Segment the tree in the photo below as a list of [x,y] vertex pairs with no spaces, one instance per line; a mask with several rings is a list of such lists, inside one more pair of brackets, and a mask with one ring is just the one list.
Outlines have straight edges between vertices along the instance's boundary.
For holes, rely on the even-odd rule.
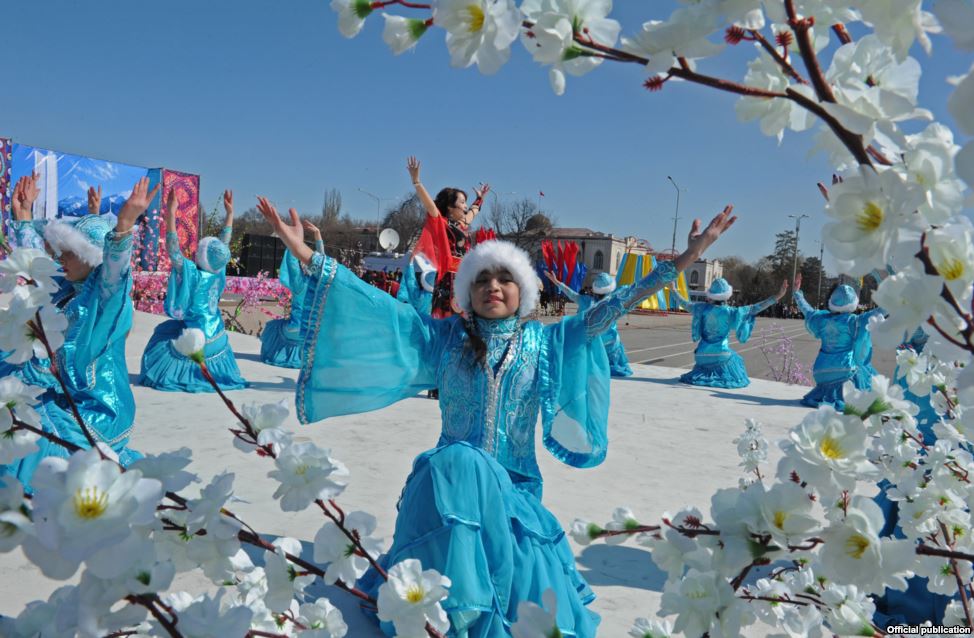
[[[800,267],[800,271],[803,279],[803,291],[808,302],[817,308],[823,307],[822,303],[828,291],[826,282],[827,278],[820,261],[818,257],[809,257],[803,261]],[[821,293],[819,293],[819,285],[821,275]]]
[[324,228],[335,225],[339,220],[341,216],[342,202],[342,196],[339,190],[331,188],[325,191],[321,215],[321,221],[320,225]]
[[539,212],[536,203],[527,197],[512,203],[494,202],[489,211],[484,224],[494,229],[498,235],[524,249],[530,250],[546,232],[544,222],[547,222],[547,229],[551,228],[551,222],[549,218]]
[[410,249],[418,239],[426,221],[426,212],[415,194],[408,194],[396,205],[388,209],[382,223],[384,228],[392,228],[399,234],[400,242],[398,249],[404,252]]

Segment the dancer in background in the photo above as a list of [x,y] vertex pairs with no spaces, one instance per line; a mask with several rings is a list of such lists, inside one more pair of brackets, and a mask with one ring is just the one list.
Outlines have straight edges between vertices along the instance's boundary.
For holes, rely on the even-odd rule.
[[[559,281],[552,272],[546,271],[546,276],[562,293],[567,298],[578,305],[578,314],[582,314],[605,297],[616,293],[624,295],[628,293],[625,288],[617,289],[617,281],[607,273],[603,272],[598,274],[592,284],[593,296],[576,292],[567,285]],[[609,361],[612,376],[619,377],[628,377],[633,375],[617,326],[617,322],[613,322],[601,336]]]
[[[449,597],[442,602],[452,625],[450,636],[506,636],[521,601],[541,602],[542,591],[553,589],[558,601],[556,623],[563,636],[594,638],[600,618],[586,608],[595,596],[576,568],[562,525],[541,503],[542,479],[535,456],[535,430],[541,413],[543,445],[559,460],[577,468],[601,464],[606,454],[609,387],[608,362],[599,335],[617,319],[677,276],[677,270],[694,262],[735,221],[728,206],[701,234],[699,221],[694,222],[687,251],[620,294],[609,297],[586,312],[549,325],[527,320],[538,300],[540,282],[525,251],[500,240],[484,241],[464,257],[453,284],[457,304],[465,315],[435,320],[371,287],[328,256],[313,252],[305,246],[296,211],[290,210],[291,225],[284,222],[266,199],[260,199],[259,210],[312,277],[305,302],[310,326],[296,400],[301,423],[381,408],[438,385],[443,428],[437,446],[418,455],[402,494],[392,547],[380,561],[387,567],[410,557],[450,578]],[[358,586],[374,597],[383,579],[372,570]],[[394,636],[394,628],[386,622],[381,629]]]
[[[130,296],[132,280],[130,268],[134,225],[156,195],[159,185],[149,191],[149,178],[142,178],[136,184],[113,225],[108,216],[85,215],[72,224],[59,220],[48,222],[43,237],[61,265],[67,285],[55,295],[54,301],[68,319],[62,347],[56,351],[57,367],[65,387],[56,382],[49,385],[38,408],[44,430],[84,448],[90,447],[84,429],[98,442],[110,446],[118,455],[120,462],[124,467],[142,456],[126,446],[135,418],[135,401],[129,384],[125,353],[125,340],[132,326],[133,308]],[[41,437],[37,442],[39,451],[3,468],[2,473],[16,476],[28,488],[37,465],[47,456],[69,457],[68,450]],[[28,188],[28,196],[15,201],[13,212],[20,246],[35,246],[41,244],[31,221],[31,206],[37,190]],[[79,424],[72,411],[72,400],[85,424]]]
[[423,232],[413,254],[423,254],[437,272],[437,280],[432,295],[432,316],[438,318],[448,317],[455,313],[452,303],[454,277],[461,260],[470,248],[471,240],[469,233],[470,225],[481,210],[484,197],[489,190],[489,185],[483,184],[475,190],[477,197],[468,209],[466,193],[460,189],[449,187],[441,189],[434,200],[420,181],[420,162],[412,156],[407,159],[407,168],[418,198],[426,210],[427,216]]
[[860,365],[857,361],[857,353],[871,352],[871,345],[863,344],[871,338],[867,328],[870,317],[883,313],[879,308],[860,314],[855,314],[858,304],[858,296],[851,286],[843,284],[835,287],[829,296],[829,310],[815,310],[805,299],[800,289],[802,279],[799,273],[794,283],[794,298],[805,319],[806,328],[812,335],[821,340],[821,347],[813,366],[813,375],[816,385],[800,402],[812,408],[822,404],[830,404],[840,411],[844,408],[843,386],[846,381],[852,380],[856,388],[861,390],[871,388],[871,375],[859,374]]
[[[290,252],[286,250],[279,271],[279,281],[291,292],[290,311],[287,319],[275,319],[266,324],[261,335],[261,345],[260,358],[264,363],[285,368],[301,368],[301,348],[303,335],[301,327],[304,294],[308,286],[307,276],[303,273],[297,260]],[[323,253],[324,249],[320,228],[306,220],[302,222],[304,229],[314,237],[315,251]]]
[[224,227],[218,237],[206,237],[198,242],[195,262],[182,255],[176,230],[177,197],[174,189],[169,192],[166,204],[166,239],[171,265],[164,310],[171,319],[157,326],[142,355],[142,370],[139,380],[141,385],[167,391],[212,392],[213,388],[204,378],[199,364],[176,350],[171,343],[187,328],[201,329],[205,337],[204,357],[207,368],[222,390],[246,388],[247,383],[242,377],[227,336],[219,304],[226,281],[225,269],[230,258],[229,243],[232,231],[233,213],[232,191],[225,191],[223,199],[226,213]]
[[743,344],[749,339],[758,314],[781,299],[787,291],[787,281],[783,281],[777,294],[753,305],[735,307],[726,304],[733,293],[733,287],[722,277],[713,281],[707,293],[708,302],[692,302],[681,296],[676,289],[670,289],[670,298],[679,307],[692,312],[691,336],[693,340],[699,342],[694,352],[695,360],[694,368],[680,377],[681,382],[694,385],[724,388],[744,388],[750,383],[743,358],[729,347],[730,332],[735,332],[739,343]]

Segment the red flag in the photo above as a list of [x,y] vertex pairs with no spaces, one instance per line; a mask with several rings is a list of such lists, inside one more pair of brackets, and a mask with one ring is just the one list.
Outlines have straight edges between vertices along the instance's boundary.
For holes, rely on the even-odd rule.
[[544,192],[539,190],[539,196],[544,197],[545,195],[545,193]]
[[557,243],[556,264],[556,275],[559,280],[563,279],[565,259],[565,248],[560,239]]
[[475,238],[475,243],[479,245],[481,243],[485,241],[494,240],[497,238],[494,230],[487,228],[481,228],[477,230]]
[[566,264],[565,277],[565,283],[569,283],[574,272],[576,263],[577,255],[579,251],[579,245],[575,242],[570,242],[566,248],[565,260]]
[[550,272],[554,272],[554,250],[550,240],[543,240],[541,244],[542,254],[544,260],[548,271]]

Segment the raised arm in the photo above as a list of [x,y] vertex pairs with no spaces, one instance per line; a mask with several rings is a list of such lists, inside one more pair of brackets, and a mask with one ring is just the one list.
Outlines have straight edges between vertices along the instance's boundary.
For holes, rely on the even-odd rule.
[[682,296],[676,288],[668,286],[666,287],[669,292],[671,303],[681,309],[692,312],[694,302]]
[[12,204],[13,226],[15,241],[18,247],[44,249],[44,242],[42,238],[37,232],[33,224],[32,206],[40,192],[36,184],[39,175],[34,172],[31,176],[22,176],[15,186],[12,196]]
[[784,297],[787,292],[788,286],[787,280],[783,280],[781,285],[777,294],[750,306],[750,316],[756,316],[766,309],[770,307]]
[[491,190],[489,184],[482,182],[478,187],[473,188],[476,198],[464,214],[464,221],[468,226],[473,222],[476,217],[482,210],[485,195]]
[[223,201],[226,213],[224,225],[219,235],[219,240],[229,247],[230,241],[232,236],[233,216],[233,195],[231,190],[225,190],[223,197]]
[[297,211],[291,207],[289,211],[290,223],[286,223],[278,214],[277,209],[265,198],[258,195],[258,210],[272,227],[274,232],[282,241],[288,249],[304,267],[310,266],[315,253],[304,242],[304,229]]
[[807,318],[817,312],[806,300],[801,290],[802,278],[801,274],[799,273],[794,280],[793,295],[793,299],[805,318]]
[[307,220],[302,220],[302,225],[305,231],[309,232],[313,236],[315,248],[314,246],[315,253],[316,252],[324,254],[324,245],[320,229],[313,223]]
[[165,217],[166,231],[166,245],[171,264],[171,268],[179,272],[182,270],[184,257],[179,246],[179,239],[176,230],[176,214],[178,207],[178,200],[176,194],[175,188],[171,188],[167,196]]
[[87,205],[88,213],[95,215],[100,214],[102,195],[101,185],[99,185],[96,191],[95,187],[89,187],[87,195]]
[[415,156],[410,156],[407,160],[407,168],[417,196],[424,207],[428,216],[433,217],[439,217],[440,213],[433,199],[420,181],[420,172],[421,164]]
[[545,274],[546,278],[554,284],[559,291],[571,301],[574,303],[578,302],[580,295],[575,291],[565,284],[559,281],[550,271],[546,271]]
[[715,217],[701,233],[701,223],[699,219],[695,219],[688,237],[688,248],[672,262],[664,262],[641,280],[632,285],[621,287],[590,308],[585,317],[589,337],[603,333],[620,317],[633,309],[646,298],[662,289],[665,285],[675,280],[679,273],[700,258],[706,250],[736,221],[737,217],[731,215],[734,206],[729,205]]
[[149,190],[149,177],[143,177],[138,180],[127,200],[119,212],[114,232],[108,234],[106,242],[101,275],[99,294],[103,300],[112,296],[118,289],[129,274],[133,241],[133,232],[135,224],[148,207],[160,189],[161,183]]

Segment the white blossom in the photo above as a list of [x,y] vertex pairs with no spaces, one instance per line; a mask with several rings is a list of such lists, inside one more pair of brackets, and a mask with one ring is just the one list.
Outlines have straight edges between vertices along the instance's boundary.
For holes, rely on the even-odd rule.
[[672,631],[682,633],[689,638],[698,638],[711,630],[712,623],[717,622],[717,614],[727,610],[735,601],[734,591],[723,577],[715,572],[700,572],[695,569],[690,569],[682,580],[667,582],[662,595],[659,612],[661,616],[677,615]]
[[32,531],[32,523],[27,514],[22,484],[13,477],[0,477],[0,553],[6,553],[19,546],[26,534]]
[[386,622],[392,622],[399,637],[406,638],[421,638],[426,636],[425,626],[427,622],[435,629],[443,633],[449,628],[449,620],[440,603],[448,594],[447,589],[450,585],[450,579],[433,569],[423,570],[419,561],[415,559],[407,559],[398,563],[388,570],[388,580],[379,587],[377,601],[379,619]]
[[[275,403],[252,403],[244,404],[241,409],[242,414],[257,433],[257,444],[261,446],[269,445],[278,455],[283,448],[291,443],[292,435],[282,427],[289,414],[289,410],[283,399]],[[232,444],[241,451],[249,452],[256,449],[254,445],[235,436]]]
[[723,47],[707,39],[717,29],[717,14],[705,6],[677,8],[666,22],[652,20],[643,24],[640,32],[632,37],[622,37],[622,48],[631,53],[649,58],[646,71],[651,74],[661,73],[675,65],[677,56],[685,58],[692,67],[694,60],[713,56],[720,52]]
[[414,47],[420,38],[429,28],[424,20],[383,13],[384,22],[383,39],[392,50],[394,54],[398,55]]
[[[780,144],[786,128],[796,131],[803,131],[812,126],[815,120],[809,111],[790,99],[742,96],[735,105],[737,116],[742,122],[758,119],[763,134],[776,137]],[[814,92],[810,86],[798,84],[793,86],[778,64],[762,52],[748,64],[748,71],[744,79],[745,85],[773,92],[784,92],[789,87],[808,98],[814,99]]]
[[666,620],[658,619],[637,618],[634,623],[633,627],[628,631],[631,638],[670,638],[672,634],[672,623]]
[[[619,507],[614,510],[612,515],[613,519],[605,525],[605,529],[611,531],[624,531],[633,529],[639,525],[631,509],[627,507]],[[606,544],[620,544],[624,542],[628,539],[628,535],[624,534],[619,534],[605,537]]]
[[875,609],[875,605],[865,592],[861,591],[854,585],[842,585],[830,582],[820,596],[827,605],[825,609],[825,617],[832,632],[839,635],[874,635],[871,622]]
[[203,352],[206,342],[205,335],[202,330],[195,328],[185,328],[177,338],[172,340],[173,348],[179,353],[188,358],[192,359],[198,363],[202,363],[203,359]]
[[328,599],[323,597],[318,599],[313,603],[305,603],[300,605],[299,622],[307,628],[300,633],[301,638],[341,638],[347,634],[348,627],[343,618],[341,611],[334,606]]
[[298,570],[285,555],[301,556],[301,542],[295,539],[284,537],[274,541],[274,551],[267,550],[264,554],[264,569],[268,590],[264,600],[269,610],[282,613],[290,607],[292,599],[295,595],[302,596],[304,589],[316,579],[315,574],[297,575]]
[[557,598],[554,591],[549,588],[544,591],[542,595],[543,608],[530,601],[521,601],[518,606],[517,613],[517,620],[511,628],[513,638],[550,638],[560,636],[560,631],[557,625]]
[[[328,520],[314,537],[314,559],[316,563],[327,566],[323,580],[327,584],[333,584],[337,579],[351,585],[366,572],[370,564],[367,558],[358,554],[354,544],[336,523]],[[381,550],[381,542],[371,537],[376,527],[376,518],[366,512],[354,511],[345,516],[344,527],[357,535],[366,552],[375,559]]]
[[455,67],[467,67],[475,63],[481,72],[489,75],[497,72],[510,56],[510,46],[517,37],[520,25],[520,13],[512,0],[439,0],[434,9],[434,23],[447,30],[446,44],[451,55],[451,64]]
[[275,460],[276,469],[268,473],[269,477],[279,481],[279,486],[272,497],[280,500],[281,509],[285,511],[299,511],[308,507],[316,499],[330,500],[340,494],[345,488],[348,471],[342,463],[331,458],[328,450],[321,449],[312,442],[291,443],[284,448]]
[[339,20],[339,30],[344,37],[349,38],[355,37],[361,30],[368,15],[373,12],[371,0],[331,0],[330,7],[338,14]]
[[904,60],[914,41],[918,41],[929,55],[932,46],[927,33],[940,33],[941,28],[934,15],[921,9],[922,0],[857,0],[856,6],[861,13],[864,22],[869,23],[875,31],[877,37],[892,48],[898,60]]

